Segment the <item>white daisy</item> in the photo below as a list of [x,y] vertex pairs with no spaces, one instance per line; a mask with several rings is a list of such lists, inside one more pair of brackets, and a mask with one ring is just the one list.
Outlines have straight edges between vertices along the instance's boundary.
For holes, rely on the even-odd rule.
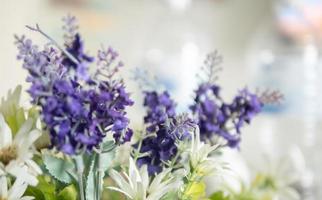
[[33,156],[33,151],[32,147],[34,142],[38,139],[41,134],[39,130],[32,130],[33,120],[27,120],[20,128],[18,132],[14,138],[9,127],[5,121],[1,113],[0,115],[0,176],[8,173],[16,177],[21,178],[29,184],[34,185],[38,183],[36,176],[42,173],[42,172],[38,165],[32,160]]
[[200,134],[199,129],[200,128],[196,127],[195,133],[191,134],[191,146],[189,150],[189,158],[190,166],[198,175],[202,177],[218,171],[220,169],[221,169],[223,164],[217,162],[210,154],[216,150],[217,148],[218,150],[219,145],[214,145],[212,146],[201,141],[200,138]]
[[25,192],[26,188],[27,188],[28,184],[20,180],[22,179],[17,179],[10,189],[8,187],[7,179],[5,176],[1,176],[3,177],[0,177],[0,200],[30,200],[34,199],[33,197],[29,197],[29,196],[22,197]]
[[268,157],[268,161],[265,166],[265,169],[257,175],[255,179],[253,184],[257,185],[260,194],[265,197],[269,197],[274,200],[297,200],[301,199],[298,191],[293,187],[297,185],[299,178],[299,172],[294,170],[294,166],[292,162],[286,157],[279,160],[275,160]]
[[180,187],[181,183],[182,182],[170,176],[170,170],[165,170],[155,176],[151,182],[150,181],[148,174],[147,166],[145,165],[138,169],[135,163],[131,157],[129,163],[129,174],[124,173],[120,173],[112,169],[110,173],[111,178],[115,181],[119,188],[113,187],[108,187],[108,188],[122,193],[126,195],[129,199],[136,200],[158,200],[160,199],[169,192],[175,189]]

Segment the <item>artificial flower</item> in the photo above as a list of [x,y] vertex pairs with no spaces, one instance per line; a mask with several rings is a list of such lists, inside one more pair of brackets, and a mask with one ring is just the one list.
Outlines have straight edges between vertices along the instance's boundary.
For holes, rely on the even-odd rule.
[[294,170],[294,163],[290,162],[289,158],[285,158],[276,162],[277,161],[270,160],[266,165],[265,169],[258,173],[253,182],[252,187],[256,189],[257,194],[263,199],[280,200],[297,200],[301,199],[299,194],[297,190],[293,187],[299,182],[299,175],[298,171]]
[[298,162],[304,161],[302,157],[301,152],[293,152],[301,155],[296,155],[297,161],[292,160],[291,155],[287,154],[287,156],[279,160],[278,161],[269,157],[264,158],[268,158],[265,163],[263,169],[256,173],[255,178],[248,183],[250,181],[240,179],[238,183],[239,187],[237,188],[225,181],[221,185],[221,192],[225,192],[227,199],[232,200],[238,199],[261,200],[298,200],[303,198],[299,192],[301,187],[301,175],[303,169],[298,169]]
[[18,85],[13,91],[11,90],[8,91],[7,96],[2,98],[1,100],[0,107],[0,111],[5,119],[11,130],[13,135],[15,135],[24,122],[29,118],[33,118],[35,125],[38,117],[38,113],[32,108],[28,110],[28,114],[26,117],[25,109],[24,107],[20,105],[20,102],[22,87],[21,85]]
[[221,62],[221,58],[216,52],[208,54],[203,70],[208,78],[202,81],[198,86],[195,92],[194,101],[190,108],[200,128],[201,138],[204,141],[212,143],[220,143],[224,142],[224,144],[232,148],[238,148],[241,138],[241,128],[247,124],[250,124],[253,118],[259,114],[262,110],[264,105],[278,103],[283,99],[283,95],[277,91],[266,90],[261,93],[254,93],[245,88],[238,92],[231,102],[226,102],[222,97],[220,92],[221,88],[214,82],[218,79],[216,73],[222,69],[217,66]]
[[9,190],[7,178],[5,176],[1,176],[0,179],[0,200],[31,200],[35,198],[33,197],[27,196],[23,196],[27,188],[28,184],[22,181],[20,180],[22,179],[16,179],[16,180]]
[[65,48],[61,47],[44,33],[38,26],[36,28],[30,27],[29,28],[42,34],[48,38],[54,45],[47,45],[41,50],[28,39],[24,37],[16,37],[16,43],[19,50],[18,58],[23,61],[23,66],[29,73],[27,81],[31,83],[31,87],[28,91],[32,98],[32,103],[40,108],[41,118],[49,132],[52,146],[65,153],[70,155],[79,154],[85,151],[90,153],[101,144],[107,132],[112,132],[116,143],[121,143],[129,141],[133,133],[131,129],[128,128],[129,120],[126,116],[125,108],[133,104],[129,96],[121,79],[115,78],[115,74],[123,65],[122,61],[118,61],[118,53],[111,48],[100,50],[97,57],[97,65],[93,73],[90,72],[89,67],[94,62],[94,58],[87,55],[84,51],[84,44],[76,28],[73,17],[66,17],[64,28],[67,32],[65,39]]
[[129,163],[129,169],[128,173],[120,173],[112,169],[110,173],[111,178],[115,181],[118,187],[107,187],[110,189],[121,192],[125,195],[130,199],[135,200],[159,200],[171,191],[176,189],[181,185],[181,181],[171,176],[170,169],[165,170],[158,174],[153,177],[149,177],[148,171],[146,165],[142,166],[139,170],[132,158],[130,158]]
[[189,200],[206,200],[206,194],[205,189],[206,191],[206,186],[204,182],[192,182],[188,187],[187,191],[185,192],[185,196],[187,196]]
[[156,131],[157,127],[161,124],[165,123],[168,118],[174,118],[176,114],[175,110],[176,106],[174,102],[171,98],[169,92],[165,91],[159,94],[158,92],[154,91],[146,92],[148,91],[144,92],[144,106],[147,107],[147,113],[145,117],[144,118],[144,123],[148,125],[147,131],[152,132]]
[[184,115],[180,115],[172,118],[167,118],[165,122],[160,123],[156,123],[156,132],[148,132],[143,140],[138,142],[135,146],[138,150],[144,156],[140,156],[137,160],[137,164],[140,166],[144,165],[148,165],[148,170],[150,175],[154,175],[156,173],[161,173],[162,169],[176,165],[180,158],[179,145],[182,141],[188,140],[190,138],[191,132],[195,124],[188,116]]
[[180,193],[181,199],[185,200],[192,199],[205,199],[205,185],[203,181],[205,177],[214,174],[219,174],[224,172],[224,164],[217,161],[212,153],[220,147],[219,145],[212,145],[201,141],[199,130],[198,126],[196,126],[194,131],[191,135],[190,148],[188,148],[187,153],[188,161],[184,165],[185,169],[187,173],[185,176],[185,183],[182,187]]
[[148,170],[150,175],[161,172],[163,167],[163,163],[168,161],[172,158],[177,154],[177,148],[175,142],[176,138],[168,126],[169,122],[175,117],[175,103],[171,98],[168,92],[159,93],[155,91],[149,92],[144,92],[144,105],[147,109],[147,113],[144,118],[144,122],[147,127],[146,130],[146,136],[143,140],[138,142],[134,147],[138,149],[139,153],[146,154],[146,156],[141,156],[137,161],[138,165],[141,166],[147,164],[148,166]]
[[219,145],[213,145],[207,144],[201,141],[199,129],[197,126],[195,132],[192,136],[191,142],[191,146],[189,150],[189,157],[190,167],[191,167],[193,171],[195,171],[197,175],[202,177],[218,171],[221,167],[221,164],[216,161],[211,155],[216,149],[218,149]]
[[42,172],[38,165],[32,160],[33,156],[33,151],[32,147],[34,142],[40,137],[41,133],[37,129],[32,130],[33,120],[29,119],[22,125],[14,138],[13,137],[11,130],[5,121],[3,116],[0,112],[0,176],[8,173],[14,176],[21,178],[29,184],[34,185],[38,183],[36,176],[42,173]]
[[242,90],[233,100],[232,103],[228,103],[224,102],[220,96],[220,88],[216,84],[210,83],[204,83],[199,86],[196,92],[195,102],[190,108],[197,120],[200,127],[202,139],[211,141],[215,135],[225,139],[228,146],[233,147],[238,147],[240,140],[240,130],[242,126],[246,123],[250,123],[253,117],[257,115],[261,111],[263,104],[260,99],[257,95],[250,92],[246,89]]

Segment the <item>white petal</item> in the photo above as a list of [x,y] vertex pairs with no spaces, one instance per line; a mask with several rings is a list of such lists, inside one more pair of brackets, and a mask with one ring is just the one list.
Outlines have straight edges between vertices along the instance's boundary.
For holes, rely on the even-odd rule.
[[10,128],[7,123],[6,123],[4,118],[2,114],[0,112],[0,148],[2,148],[8,146],[12,143],[12,133]]
[[129,175],[131,183],[135,184],[134,185],[138,182],[141,182],[142,181],[140,175],[140,174],[133,159],[130,156],[129,163]]
[[25,161],[26,163],[32,171],[33,171],[37,174],[42,174],[42,170],[41,169],[37,164],[36,162],[31,159]]
[[283,197],[294,200],[299,200],[300,198],[300,196],[296,190],[292,188],[286,188],[280,192],[284,195],[286,195]]
[[[21,135],[17,135],[14,140],[14,143],[17,145],[18,149],[18,158],[20,161],[24,161],[25,159],[29,159],[33,156],[30,150],[30,148],[36,140],[40,137],[41,133],[40,131],[35,129],[29,132],[19,131]],[[26,122],[27,123],[24,127],[29,126],[29,121],[28,123]],[[29,127],[25,128],[27,130],[28,128]],[[24,129],[23,127],[20,129]]]
[[139,182],[137,185],[137,190],[135,195],[135,199],[145,200],[147,195],[146,192],[145,188],[143,188],[143,186],[142,182]]
[[20,128],[14,139],[15,144],[19,146],[25,145],[24,144],[24,143],[27,137],[27,135],[31,130],[33,124],[33,120],[32,119],[28,119],[28,120],[24,122],[24,123]]
[[110,174],[110,176],[116,183],[119,187],[119,188],[132,196],[135,196],[132,194],[135,194],[135,191],[133,191],[131,185],[128,183],[126,181],[118,172],[112,169],[109,174]]
[[148,196],[147,200],[153,200],[160,199],[167,193],[180,187],[181,183],[179,182],[174,182],[165,186],[160,187],[159,190],[158,190]]
[[19,199],[22,200],[32,200],[36,198],[29,196],[25,196]]
[[22,166],[17,163],[12,161],[8,166],[7,164],[6,171],[14,176],[18,179],[20,179],[24,182],[28,183],[29,185],[36,186],[38,183],[38,179],[33,175],[29,173],[28,168],[28,167],[24,165]]
[[154,178],[151,184],[150,183],[149,192],[157,191],[161,183],[164,178],[170,171],[170,169],[166,170],[160,173],[155,177]]
[[28,186],[27,184],[21,181],[21,179],[16,179],[15,183],[13,185],[10,189],[9,192],[8,199],[18,199],[22,197]]
[[8,191],[7,180],[5,176],[2,176],[0,179],[0,197],[4,197],[4,198],[8,196]]
[[146,191],[149,185],[149,177],[147,167],[147,165],[145,165],[141,167],[140,171],[141,179],[142,177],[143,189],[144,187]]
[[29,133],[27,138],[25,139],[23,144],[26,146],[30,147],[31,146],[32,146],[35,141],[41,136],[41,132],[39,130],[35,129],[30,132]]
[[109,189],[122,193],[131,199],[133,199],[133,197],[131,195],[124,191],[118,188],[114,187],[106,187]]
[[0,163],[0,177],[4,175],[5,175],[5,169],[2,163]]

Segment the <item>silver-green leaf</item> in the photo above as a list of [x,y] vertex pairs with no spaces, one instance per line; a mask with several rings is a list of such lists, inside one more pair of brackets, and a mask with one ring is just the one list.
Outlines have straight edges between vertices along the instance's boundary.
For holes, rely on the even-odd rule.
[[43,154],[43,160],[46,168],[50,174],[52,176],[59,181],[63,183],[69,184],[72,183],[73,179],[71,175],[69,175],[75,171],[75,167],[73,163],[73,162],[59,158],[49,154],[45,154],[44,156]]
[[86,189],[85,191],[86,195],[86,199],[89,200],[94,200],[95,198],[95,176],[94,176],[96,172],[95,167],[95,159],[92,159],[88,174],[86,178]]

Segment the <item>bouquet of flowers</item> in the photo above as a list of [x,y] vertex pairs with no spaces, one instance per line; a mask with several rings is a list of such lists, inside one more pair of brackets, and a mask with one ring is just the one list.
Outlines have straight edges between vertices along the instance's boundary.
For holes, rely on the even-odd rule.
[[[40,48],[24,36],[15,36],[18,55],[24,69],[28,71],[27,82],[31,85],[27,91],[31,98],[31,108],[20,107],[21,86],[17,87],[13,92],[9,91],[7,98],[2,99],[0,109],[0,200],[36,199],[45,200],[98,200],[102,199],[167,200],[175,199],[188,200],[208,199],[215,200],[246,200],[283,198],[278,196],[280,189],[274,178],[261,174],[252,185],[237,192],[225,187],[218,187],[215,193],[207,195],[205,178],[211,175],[220,176],[229,171],[229,163],[221,162],[220,158],[226,148],[238,149],[241,138],[241,129],[260,113],[264,105],[279,102],[283,96],[276,91],[252,92],[246,88],[239,91],[230,103],[221,98],[221,89],[216,82],[221,58],[217,52],[211,53],[206,58],[201,75],[201,81],[194,93],[194,102],[185,113],[177,113],[176,104],[168,91],[161,91],[152,88],[143,90],[146,113],[143,117],[144,125],[139,130],[133,131],[126,110],[133,104],[124,82],[118,73],[124,65],[119,59],[119,53],[111,48],[101,48],[95,58],[84,52],[84,43],[79,33],[75,17],[67,16],[64,20],[64,44],[60,45],[37,25],[26,27],[48,39],[48,44]],[[290,183],[282,185],[292,199],[296,199],[298,195]],[[135,81],[140,81],[138,76]]]

